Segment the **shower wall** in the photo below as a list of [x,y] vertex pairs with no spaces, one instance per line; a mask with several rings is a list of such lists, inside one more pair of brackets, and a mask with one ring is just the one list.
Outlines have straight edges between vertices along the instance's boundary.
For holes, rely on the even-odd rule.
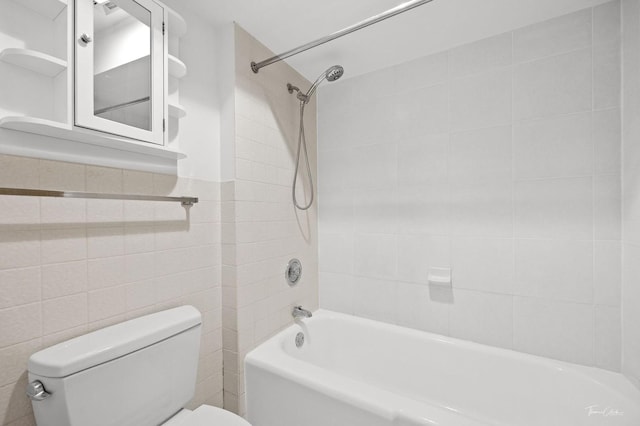
[[[291,310],[294,305],[301,305],[314,311],[318,304],[317,238],[317,204],[305,212],[296,211],[290,199],[297,139],[299,101],[286,90],[287,81],[302,88],[308,88],[311,84],[285,62],[275,64],[254,74],[248,66],[253,59],[270,57],[274,54],[240,27],[235,26],[233,37],[235,48],[234,101],[234,137],[223,161],[233,163],[234,180],[222,184],[223,338],[224,368],[224,408],[245,415],[244,358],[248,352],[283,328],[293,323]],[[312,172],[316,178],[316,100],[309,103],[305,118]],[[297,287],[289,287],[284,278],[284,268],[290,258],[300,258],[303,265],[303,275]],[[301,190],[299,199],[306,200]]]
[[624,102],[623,131],[623,149],[624,153],[623,174],[623,251],[624,255],[623,282],[623,371],[640,386],[640,312],[640,285],[640,265],[638,261],[640,257],[640,146],[638,142],[640,138],[640,61],[640,0],[624,0],[622,4],[623,8],[623,73],[625,77],[623,87]]
[[[319,93],[319,254],[321,307],[497,346],[582,364],[619,370],[621,361],[621,142],[620,3],[615,1],[352,79],[341,81],[324,86]],[[452,268],[453,286],[445,289],[427,285],[430,267]]]

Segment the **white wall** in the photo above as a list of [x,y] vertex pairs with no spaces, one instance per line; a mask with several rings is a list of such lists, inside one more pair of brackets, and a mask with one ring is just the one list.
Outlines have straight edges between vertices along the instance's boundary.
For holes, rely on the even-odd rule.
[[170,0],[165,3],[180,13],[187,22],[188,26],[187,34],[180,39],[179,57],[187,66],[187,74],[180,82],[180,93],[179,102],[187,110],[187,116],[179,120],[179,149],[186,154],[187,158],[178,162],[178,176],[219,182],[221,178],[221,160],[220,156],[221,136],[221,101],[219,81],[219,75],[223,72],[225,64],[215,54],[221,42],[216,32],[217,28],[208,20],[203,17],[188,4],[175,0]]
[[[573,362],[616,370],[620,369],[620,87],[619,2],[612,2],[363,76],[323,86],[319,96],[319,171],[321,307]],[[452,267],[453,291],[439,291],[426,285],[428,267]]]
[[640,386],[640,308],[640,267],[638,261],[640,257],[640,148],[638,142],[640,135],[640,103],[640,82],[637,78],[640,74],[640,2],[636,0],[623,0],[623,73],[624,77],[623,90],[624,101],[623,132],[623,248],[624,258],[622,298],[623,318],[623,371]]

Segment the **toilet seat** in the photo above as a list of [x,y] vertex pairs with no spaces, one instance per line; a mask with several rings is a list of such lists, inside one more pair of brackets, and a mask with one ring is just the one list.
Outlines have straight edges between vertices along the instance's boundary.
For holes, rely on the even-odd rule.
[[183,410],[167,422],[162,426],[251,426],[246,420],[228,411],[215,407],[207,405],[202,405],[193,411]]

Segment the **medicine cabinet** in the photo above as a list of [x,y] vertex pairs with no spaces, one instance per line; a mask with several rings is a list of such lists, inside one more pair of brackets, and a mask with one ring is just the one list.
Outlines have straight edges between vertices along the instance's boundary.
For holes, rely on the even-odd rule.
[[12,19],[0,21],[0,128],[57,138],[55,142],[43,138],[23,136],[0,130],[0,153],[168,173],[175,172],[177,161],[185,156],[179,152],[179,119],[187,114],[179,103],[179,81],[187,72],[185,64],[179,59],[179,38],[186,33],[186,22],[175,12],[156,0],[5,0],[0,3],[0,14]]

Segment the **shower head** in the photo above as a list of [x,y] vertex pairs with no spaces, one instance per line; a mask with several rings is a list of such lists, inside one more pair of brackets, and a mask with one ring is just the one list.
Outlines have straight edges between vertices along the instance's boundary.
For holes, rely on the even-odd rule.
[[342,77],[344,73],[344,69],[341,65],[336,65],[331,67],[325,72],[326,78],[329,82],[332,82],[337,80]]
[[336,81],[343,76],[344,72],[344,68],[339,65],[334,65],[328,69],[316,79],[316,80],[307,92],[306,94],[298,93],[297,98],[307,104],[313,95],[318,87],[325,79],[330,82]]

